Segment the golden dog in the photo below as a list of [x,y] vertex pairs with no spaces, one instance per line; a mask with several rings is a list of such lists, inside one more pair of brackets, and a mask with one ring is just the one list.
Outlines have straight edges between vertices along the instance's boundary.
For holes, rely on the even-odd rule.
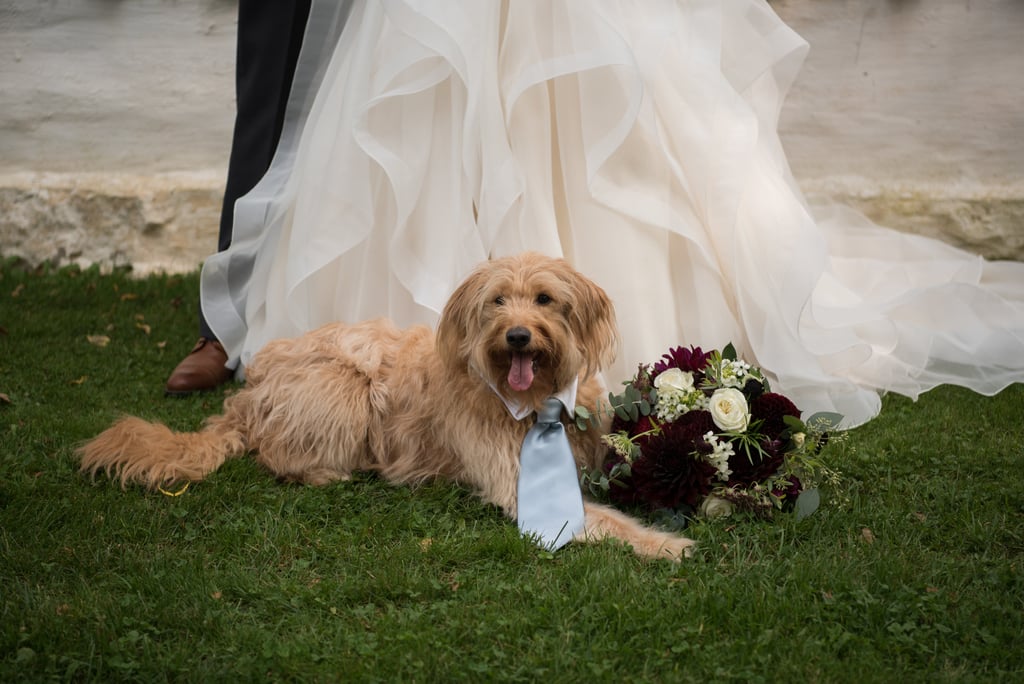
[[[177,482],[201,480],[231,458],[254,452],[256,460],[280,479],[320,485],[348,478],[355,470],[375,471],[391,482],[414,484],[438,477],[467,485],[485,501],[496,505],[515,520],[520,448],[534,418],[516,420],[501,397],[535,409],[546,398],[578,379],[577,403],[595,412],[602,387],[596,373],[614,357],[618,339],[612,304],[603,290],[562,261],[530,253],[483,263],[455,291],[441,315],[436,336],[422,325],[401,331],[382,319],[354,325],[330,324],[295,339],[275,340],[259,352],[247,370],[246,387],[225,400],[223,415],[210,417],[199,433],[175,433],[163,425],[127,416],[79,449],[83,472],[101,471],[152,488]],[[693,544],[692,540],[654,530],[611,508],[586,501],[584,530],[575,538],[591,541],[612,537],[628,543],[641,556],[679,559]],[[604,454],[598,429],[579,431],[570,423],[566,429],[578,467],[596,468]]]

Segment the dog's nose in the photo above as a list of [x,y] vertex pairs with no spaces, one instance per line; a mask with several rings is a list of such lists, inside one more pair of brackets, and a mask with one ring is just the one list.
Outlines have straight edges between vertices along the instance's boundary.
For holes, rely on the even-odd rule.
[[508,330],[506,334],[506,340],[509,345],[510,346],[516,349],[521,349],[528,345],[531,339],[531,334],[529,330],[523,327],[515,327]]

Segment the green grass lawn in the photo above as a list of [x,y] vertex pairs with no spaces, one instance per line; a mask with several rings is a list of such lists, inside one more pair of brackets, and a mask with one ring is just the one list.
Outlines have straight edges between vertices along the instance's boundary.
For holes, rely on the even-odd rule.
[[277,483],[248,460],[234,460],[208,479],[173,497],[82,477],[77,471],[73,449],[124,412],[161,420],[178,429],[193,429],[220,407],[223,391],[176,401],[162,396],[164,378],[194,341],[198,279],[194,276],[135,278],[72,269],[27,271],[7,262],[0,272],[0,681],[480,681],[827,682],[1020,681],[1024,671],[1024,426],[1024,386],[988,399],[957,388],[939,388],[915,402],[888,396],[881,417],[852,432],[832,457],[844,486],[810,518],[767,523],[733,518],[691,526],[689,533],[701,543],[694,557],[680,564],[644,562],[617,544],[571,545],[551,557],[520,538],[513,523],[458,488],[440,482],[411,491],[368,476],[318,489]]

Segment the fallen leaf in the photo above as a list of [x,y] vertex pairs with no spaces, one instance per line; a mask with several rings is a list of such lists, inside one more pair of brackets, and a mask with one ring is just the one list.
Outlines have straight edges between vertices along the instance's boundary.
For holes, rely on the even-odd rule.
[[869,544],[873,543],[875,541],[875,537],[871,530],[865,527],[861,531],[861,535],[864,541]]
[[157,488],[159,492],[169,497],[178,497],[184,494],[189,488],[191,482],[186,482],[178,491],[174,492],[166,490],[163,488],[158,486]]
[[103,335],[87,335],[87,340],[92,344],[99,347],[105,347],[109,344],[110,340],[109,336]]
[[84,375],[76,379],[69,381],[69,384],[74,385],[81,385],[86,382],[88,376]]
[[166,347],[167,342],[165,340],[156,343],[157,348],[162,349]]
[[215,600],[220,600],[222,597],[222,592],[218,591],[216,591],[211,594],[211,598]]
[[136,328],[143,331],[148,336],[151,332],[151,328],[148,324],[142,323],[136,323]]
[[120,297],[120,301],[125,302],[123,301],[134,300],[138,298],[138,295],[133,293],[123,293]]
[[11,297],[19,297],[25,286],[23,283],[19,283],[14,289],[11,293]]
[[13,402],[12,401],[8,395],[4,393],[0,393],[0,404],[10,404]]
[[428,537],[421,539],[419,544],[421,551],[424,552],[428,551],[432,544],[432,538]]

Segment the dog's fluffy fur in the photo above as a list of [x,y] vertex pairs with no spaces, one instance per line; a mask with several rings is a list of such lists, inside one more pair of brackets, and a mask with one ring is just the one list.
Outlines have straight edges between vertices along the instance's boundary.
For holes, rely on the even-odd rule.
[[[497,393],[536,408],[546,398],[579,377],[577,403],[594,411],[602,388],[595,374],[614,357],[618,341],[612,304],[604,291],[562,261],[531,253],[485,262],[456,289],[441,315],[436,338],[426,326],[399,330],[383,319],[354,325],[330,324],[295,339],[275,340],[258,353],[247,370],[246,387],[224,401],[224,414],[211,417],[199,433],[175,433],[163,425],[127,416],[79,449],[82,470],[94,474],[99,471],[152,488],[203,479],[230,458],[253,452],[257,461],[281,479],[319,485],[347,478],[356,470],[375,471],[391,482],[415,484],[436,477],[462,483],[515,520],[520,447],[533,419],[515,420]],[[687,553],[693,541],[654,530],[613,509],[587,501],[585,528],[578,539],[597,540],[612,536],[626,542],[641,556],[677,559]],[[567,430],[578,466],[596,468],[603,454],[598,429],[580,431],[570,424]]]

